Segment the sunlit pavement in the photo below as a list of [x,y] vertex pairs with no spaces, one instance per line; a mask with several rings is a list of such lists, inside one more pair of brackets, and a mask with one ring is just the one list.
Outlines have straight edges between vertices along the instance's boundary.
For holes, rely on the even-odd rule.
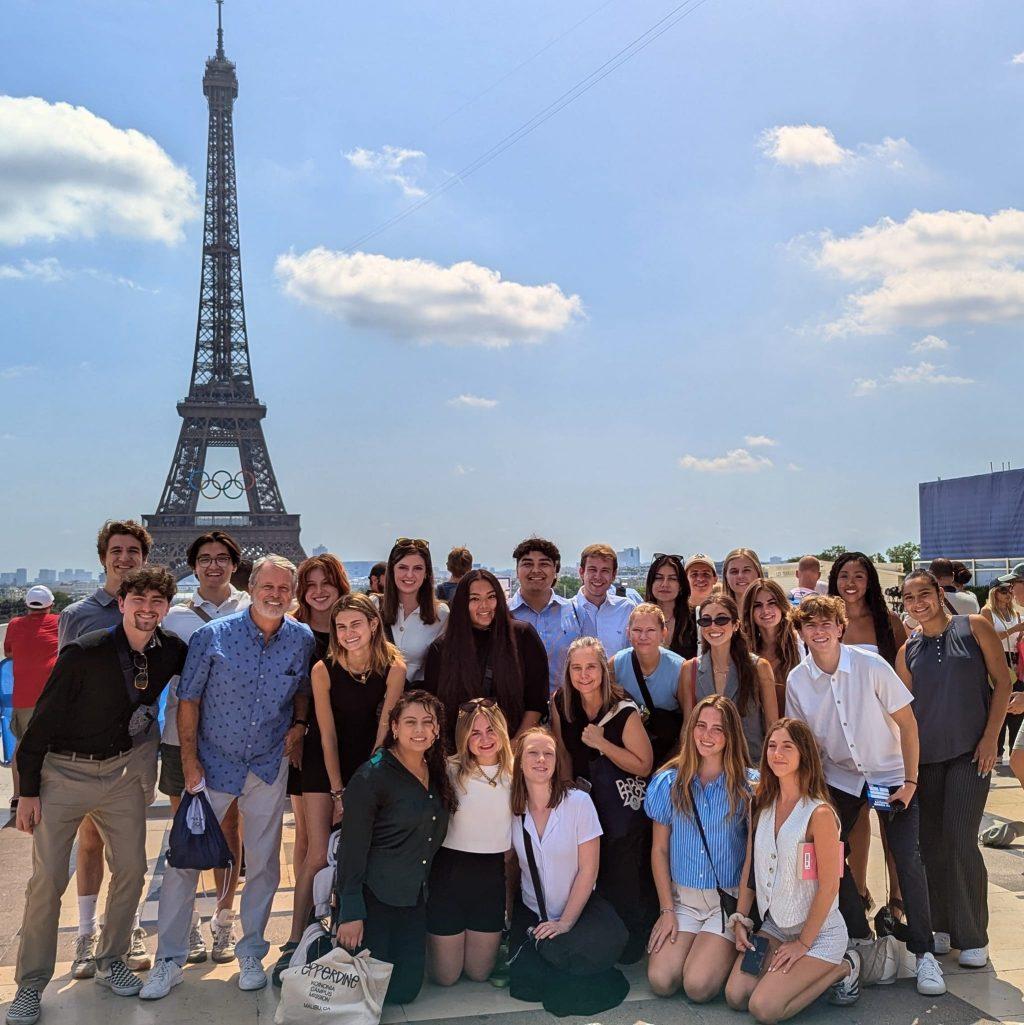
[[[920,998],[908,977],[891,986],[865,989],[857,1006],[836,1009],[821,1001],[799,1017],[798,1021],[897,1025],[957,1025],[991,1021],[1024,1022],[1024,843],[1023,839],[1007,850],[984,852],[990,875],[990,966],[975,970],[959,968],[955,953],[941,959],[950,993],[942,998]],[[90,981],[72,981],[69,974],[77,923],[77,905],[73,878],[62,911],[56,974],[43,999],[43,1022],[82,1025],[139,1025],[158,1022],[207,1025],[272,1021],[278,993],[271,987],[255,994],[238,991],[236,964],[186,966],[185,981],[160,1002],[118,997]],[[413,1004],[386,1009],[383,1022],[484,1021],[518,1025],[554,1020],[537,1006],[513,1000],[506,990],[464,981],[449,990],[427,984]],[[24,890],[29,873],[31,840],[10,827],[0,830],[0,1013],[4,1012],[15,991],[14,969]],[[721,1000],[697,1007],[680,997],[661,1001],[650,994],[641,965],[627,970],[633,987],[624,1005],[595,1017],[603,1025],[669,1025],[683,1020],[712,1025],[748,1020],[730,1011]],[[155,923],[170,808],[163,802],[150,809],[147,848],[151,865],[142,922],[151,934],[148,945],[155,950]],[[269,970],[279,945],[288,935],[292,889],[290,863],[293,829],[289,814],[283,839],[281,885],[273,910],[268,936],[274,947],[264,966]],[[1006,768],[996,770],[986,821],[1024,820],[1024,794]],[[885,885],[877,841],[873,844],[870,887],[876,898],[884,897]],[[0,799],[5,807],[9,798],[10,774],[0,769]],[[213,896],[206,895],[197,904],[206,922],[213,913]],[[564,1019],[574,1023],[594,1022],[592,1017]],[[212,895],[212,876],[203,880]]]

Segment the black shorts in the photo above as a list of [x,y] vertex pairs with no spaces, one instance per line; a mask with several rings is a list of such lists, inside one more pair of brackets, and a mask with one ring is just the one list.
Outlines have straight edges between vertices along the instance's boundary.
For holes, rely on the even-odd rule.
[[185,788],[180,746],[161,743],[159,747],[160,757],[160,770],[158,788],[160,792],[170,797],[180,798]]
[[427,932],[436,936],[458,935],[466,930],[487,933],[497,933],[503,931],[505,919],[505,857],[504,853],[488,854],[461,852],[442,847],[435,856],[430,876],[426,911]]

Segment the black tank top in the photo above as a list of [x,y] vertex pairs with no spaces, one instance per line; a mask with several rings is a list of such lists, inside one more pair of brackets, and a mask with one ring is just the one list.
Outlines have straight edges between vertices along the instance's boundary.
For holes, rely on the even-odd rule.
[[379,710],[386,694],[386,674],[372,673],[362,683],[338,663],[325,662],[330,678],[330,698],[338,744],[338,751],[342,781],[345,786],[353,774],[371,755],[379,723]]

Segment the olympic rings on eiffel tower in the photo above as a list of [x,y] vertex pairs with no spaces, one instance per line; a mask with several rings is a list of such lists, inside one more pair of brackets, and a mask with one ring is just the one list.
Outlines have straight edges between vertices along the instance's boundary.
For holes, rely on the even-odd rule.
[[229,500],[238,499],[255,485],[256,479],[253,471],[241,470],[233,475],[227,469],[216,470],[212,475],[195,469],[188,477],[189,487],[209,500],[222,496]]

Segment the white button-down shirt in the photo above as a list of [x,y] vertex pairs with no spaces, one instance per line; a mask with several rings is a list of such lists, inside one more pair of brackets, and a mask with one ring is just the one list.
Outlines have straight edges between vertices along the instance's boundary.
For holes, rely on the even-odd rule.
[[809,654],[789,674],[786,687],[786,715],[806,721],[819,744],[826,783],[853,796],[862,794],[866,782],[889,786],[903,784],[905,777],[899,730],[891,715],[912,703],[913,696],[886,661],[877,654],[844,644],[840,646],[840,661],[834,674],[827,675]]
[[[571,788],[549,816],[542,837],[538,837],[532,815],[527,811],[525,821],[531,840],[549,920],[558,920],[563,913],[579,868],[578,849],[580,845],[602,835],[602,830],[592,798],[581,790]],[[537,914],[541,914],[526,854],[523,833],[523,819],[517,815],[513,820],[513,845],[520,863],[522,896],[524,904]]]
[[[232,614],[248,607],[250,603],[250,595],[231,586],[229,596],[220,606],[203,599],[197,591],[189,602],[171,607],[161,624],[164,630],[188,643],[195,632],[207,622],[194,611],[196,607],[201,608],[212,620]],[[167,696],[164,717],[164,725],[161,740],[164,744],[175,746],[180,744],[176,721],[176,711],[178,703],[177,689],[180,676],[175,676],[169,683],[166,692]]]
[[578,630],[578,636],[595,637],[600,640],[609,660],[619,651],[629,646],[627,634],[629,617],[636,604],[630,597],[615,595],[610,589],[600,606],[596,606],[586,598],[581,588],[570,604]]
[[407,618],[399,602],[395,623],[391,627],[394,643],[399,650],[406,665],[406,680],[422,682],[424,673],[423,666],[429,646],[443,631],[449,614],[448,606],[442,603],[438,607],[438,620],[433,624],[426,624],[422,621],[418,605]]

